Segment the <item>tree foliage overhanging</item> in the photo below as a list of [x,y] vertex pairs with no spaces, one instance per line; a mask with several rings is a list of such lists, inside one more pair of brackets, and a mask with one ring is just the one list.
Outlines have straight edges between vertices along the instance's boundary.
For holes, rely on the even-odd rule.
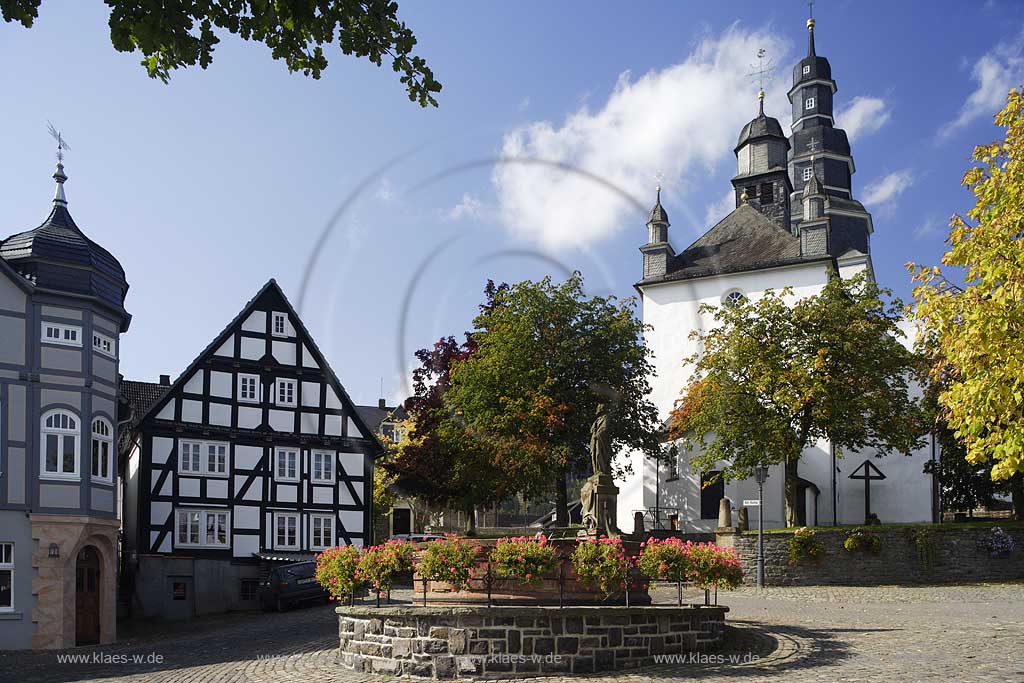
[[922,410],[910,396],[908,384],[919,361],[899,342],[902,302],[885,300],[888,294],[862,273],[847,280],[834,275],[819,294],[793,302],[791,290],[768,291],[760,298],[720,307],[704,306],[701,311],[713,315],[716,325],[707,332],[694,333],[703,351],[685,360],[694,367],[693,378],[672,413],[672,435],[697,450],[690,463],[696,470],[709,471],[725,460],[724,478],[748,478],[758,464],[784,464],[787,525],[796,525],[797,467],[803,451],[820,439],[828,438],[840,451],[910,452],[919,445],[925,428]]
[[[963,217],[955,215],[951,218],[950,247],[941,260],[943,267],[907,264],[915,279],[916,316],[922,321],[933,375],[942,388],[937,398],[950,428],[966,447],[966,458],[973,464],[989,463],[993,480],[1015,478],[1019,484],[1024,468],[1024,96],[1017,89],[1010,91],[1005,108],[994,117],[997,125],[1006,128],[1005,139],[974,148],[973,158],[978,165],[967,170],[961,182],[975,195],[976,205]],[[964,285],[955,283],[955,273],[962,276]]]
[[[284,60],[289,70],[318,78],[329,63],[324,47],[335,43],[343,54],[364,58],[380,67],[386,58],[407,88],[409,99],[423,106],[438,105],[434,96],[442,88],[423,58],[411,53],[417,42],[413,32],[397,17],[398,5],[393,0],[294,0],[287,2],[264,0],[212,0],[173,2],[162,0],[103,0],[111,10],[109,21],[111,43],[120,52],[141,52],[143,65],[151,77],[167,82],[173,70],[198,64],[205,69],[212,63],[219,32],[225,32],[267,45],[274,59]],[[0,12],[6,22],[17,22],[30,29],[38,16],[42,0],[0,0]]]

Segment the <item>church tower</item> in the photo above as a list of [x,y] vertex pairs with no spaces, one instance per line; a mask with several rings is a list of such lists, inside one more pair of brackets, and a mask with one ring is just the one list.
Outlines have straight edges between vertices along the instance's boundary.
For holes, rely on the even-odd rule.
[[793,188],[786,170],[787,153],[790,145],[777,119],[764,115],[764,90],[758,92],[759,114],[743,127],[734,151],[737,158],[737,175],[732,179],[737,208],[746,201],[783,229],[790,231],[790,197]]
[[657,196],[655,205],[651,210],[647,224],[648,230],[648,242],[640,248],[643,255],[643,263],[644,279],[655,278],[666,275],[671,265],[671,261],[674,257],[675,253],[668,239],[668,229],[670,225],[667,212],[661,204],[660,199],[661,188],[659,183],[657,190]]
[[[833,99],[837,89],[828,59],[817,55],[815,43],[815,19],[809,18],[807,22],[808,40],[807,56],[793,68],[793,84],[788,94],[792,107],[792,117],[788,171],[792,189],[790,220],[794,234],[799,235],[804,226],[820,225],[827,216],[831,225],[828,253],[838,260],[842,269],[843,261],[857,260],[866,265],[869,252],[869,237],[873,228],[870,214],[853,198],[852,179],[855,167],[846,132],[836,127],[833,114]],[[805,202],[805,188],[810,186],[822,196]],[[813,207],[818,212],[808,214]]]

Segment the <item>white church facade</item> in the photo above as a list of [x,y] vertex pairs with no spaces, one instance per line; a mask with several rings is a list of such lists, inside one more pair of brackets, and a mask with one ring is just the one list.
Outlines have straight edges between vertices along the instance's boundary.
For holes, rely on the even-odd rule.
[[[777,120],[764,114],[762,92],[759,115],[743,127],[736,149],[737,174],[733,179],[737,208],[678,254],[669,241],[669,218],[658,198],[648,221],[648,242],[643,247],[643,278],[635,285],[641,296],[644,323],[650,327],[644,340],[655,356],[651,398],[665,421],[693,372],[682,360],[698,351],[698,341],[690,338],[691,331],[709,329],[714,323],[712,315],[699,313],[701,305],[721,306],[740,296],[755,300],[768,289],[792,288],[792,301],[818,294],[835,272],[844,278],[865,270],[873,277],[870,253],[871,215],[853,198],[851,177],[855,169],[846,133],[834,126],[832,100],[837,89],[828,61],[815,53],[813,20],[808,21],[808,55],[793,68],[792,121],[788,137]],[[871,510],[884,522],[932,522],[937,509],[933,478],[922,471],[926,462],[938,456],[931,438],[909,457],[897,454],[875,459],[875,452],[836,453],[825,439],[804,452],[800,465],[798,518],[803,525],[857,524],[865,520],[865,481],[849,478],[867,459],[886,477],[871,482]],[[632,471],[619,482],[618,517],[622,526],[642,511],[646,527],[693,532],[712,531],[717,525],[720,498],[729,498],[735,510],[759,496],[754,479],[726,482],[690,467],[690,453],[678,442],[676,462],[658,462],[637,453],[627,455]],[[785,527],[782,466],[772,466],[765,484],[763,511],[766,527]],[[758,510],[750,509],[750,524],[756,524]]]

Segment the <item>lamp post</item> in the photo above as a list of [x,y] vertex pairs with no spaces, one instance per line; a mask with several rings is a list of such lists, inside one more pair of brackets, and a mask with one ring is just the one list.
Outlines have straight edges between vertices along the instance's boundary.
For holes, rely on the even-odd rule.
[[768,467],[765,465],[759,465],[755,467],[755,478],[759,488],[758,499],[758,538],[756,576],[756,584],[758,589],[764,588],[764,545],[763,541],[764,527],[763,486],[768,476]]

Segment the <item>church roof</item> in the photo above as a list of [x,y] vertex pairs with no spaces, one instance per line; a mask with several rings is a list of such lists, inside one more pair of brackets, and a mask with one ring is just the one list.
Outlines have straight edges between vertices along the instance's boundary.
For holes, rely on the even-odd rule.
[[775,223],[749,204],[743,204],[724,218],[701,237],[672,259],[665,275],[641,281],[641,285],[688,279],[732,272],[745,271],[804,262],[818,261],[828,257],[801,257],[800,242],[798,238]]
[[776,137],[783,140],[787,140],[781,125],[777,119],[767,116],[763,112],[746,124],[742,129],[735,149],[737,150],[750,141],[765,137]]

